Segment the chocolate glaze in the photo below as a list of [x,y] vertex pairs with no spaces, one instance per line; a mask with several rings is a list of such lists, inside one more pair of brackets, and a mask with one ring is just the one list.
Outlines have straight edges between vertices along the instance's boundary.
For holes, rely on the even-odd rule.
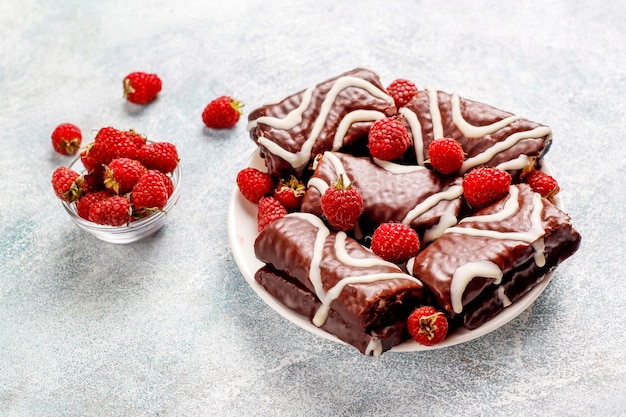
[[[467,159],[475,156],[515,133],[528,131],[544,125],[525,119],[519,119],[491,134],[476,138],[467,138],[454,123],[452,115],[452,95],[442,91],[437,91],[437,97],[444,137],[451,137],[461,144]],[[514,160],[521,155],[526,155],[533,161],[540,158],[548,151],[551,140],[550,134],[534,139],[523,139],[510,148],[499,153],[481,166],[495,166],[503,162]],[[464,119],[475,126],[486,126],[514,115],[486,104],[460,97],[460,103],[461,113]],[[430,99],[427,91],[420,90],[416,96],[405,107],[414,112],[420,121],[423,144],[423,154],[425,161],[428,157],[427,152],[428,145],[435,139],[433,132],[433,123],[430,110]],[[415,160],[415,151],[412,149],[406,153],[405,158],[411,161]],[[411,130],[406,119],[402,118],[410,134]],[[515,176],[520,173],[515,171],[511,173]]]
[[[291,214],[268,225],[260,234],[255,242],[255,252],[258,259],[267,264],[263,271],[258,273],[256,279],[278,300],[287,306],[311,318],[319,305],[315,287],[310,278],[312,259],[315,255],[315,244],[318,228],[306,220]],[[387,327],[398,328],[397,321],[405,321],[411,309],[418,305],[424,296],[423,286],[414,280],[408,275],[404,274],[408,279],[397,278],[380,280],[369,283],[347,284],[336,299],[330,303],[331,311],[338,315],[342,324],[332,323],[326,325],[342,340],[350,339],[361,333],[385,333]],[[359,267],[346,264],[338,257],[334,247],[337,234],[330,232],[324,244],[320,266],[321,279],[324,291],[328,291],[344,278],[374,274],[392,274],[403,273],[397,266],[381,264],[367,267]],[[347,252],[352,258],[381,259],[353,239],[347,238],[345,246]]]
[[[367,81],[384,91],[377,74],[370,70],[357,68],[316,85],[313,91],[311,102],[302,115],[302,121],[291,129],[287,130],[278,129],[263,123],[259,123],[250,130],[250,136],[256,143],[260,137],[267,138],[288,151],[295,152],[301,150],[304,143],[311,133],[315,121],[320,113],[321,106],[329,91],[338,79],[344,76],[356,77]],[[341,91],[332,105],[330,112],[314,145],[311,154],[312,158],[319,153],[332,149],[334,136],[341,121],[349,112],[356,110],[377,110],[388,116],[395,115],[397,111],[392,101],[384,100],[374,96],[364,89],[356,87],[349,87]],[[253,121],[264,116],[283,118],[301,105],[305,89],[288,97],[278,103],[265,105],[254,110],[249,115],[248,120]],[[293,167],[281,157],[268,151],[266,147],[261,145],[260,150],[261,154],[265,159],[269,173],[275,177],[282,177],[294,171]],[[373,121],[354,123],[349,129],[343,140],[343,145],[348,145],[367,135]]]
[[[417,255],[414,261],[412,273],[424,283],[440,306],[455,320],[459,320],[452,308],[451,293],[452,278],[457,268],[468,263],[488,260],[496,264],[504,272],[501,284],[507,297],[512,301],[516,300],[536,285],[561,262],[573,254],[579,246],[580,236],[572,226],[569,217],[546,199],[542,199],[541,222],[545,233],[543,237],[545,245],[544,253],[546,261],[545,265],[538,267],[534,259],[535,251],[532,244],[517,240],[465,235],[457,233],[446,233]],[[476,328],[497,314],[504,306],[497,292],[498,288],[493,278],[476,277],[470,282],[462,296],[463,312],[462,322],[464,326],[470,329]],[[460,223],[457,227],[506,232],[526,231],[530,228],[534,192],[525,184],[513,185],[519,189],[519,208],[514,215],[501,221],[480,222],[470,221]],[[509,196],[505,196],[500,201],[477,212],[476,215],[485,215],[500,212]]]
[[[447,190],[452,186],[461,184],[462,178],[454,176],[444,176],[426,168],[411,172],[393,173],[374,163],[370,157],[357,157],[335,151],[333,154],[340,160],[353,185],[360,193],[364,202],[364,210],[359,219],[359,226],[363,236],[370,236],[379,224],[386,222],[401,222],[410,211],[429,196]],[[461,205],[461,196],[450,200],[443,200],[409,223],[422,237],[424,231],[438,224],[442,215],[448,213],[457,216]],[[332,163],[320,155],[313,177],[322,179],[327,185],[337,183],[338,175]],[[321,193],[316,187],[308,187],[300,210],[322,216],[320,203]]]

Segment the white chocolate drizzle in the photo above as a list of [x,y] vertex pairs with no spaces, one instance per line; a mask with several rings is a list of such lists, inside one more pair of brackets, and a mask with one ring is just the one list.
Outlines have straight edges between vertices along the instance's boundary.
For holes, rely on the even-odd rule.
[[521,154],[521,155],[514,159],[507,161],[501,163],[496,166],[503,170],[520,170],[531,166],[530,158],[526,154]]
[[488,125],[480,126],[476,126],[471,124],[464,119],[461,112],[460,99],[459,94],[451,94],[452,116],[452,120],[461,133],[468,138],[477,138],[491,134],[509,125],[517,120],[523,119],[524,117],[513,115]]
[[506,201],[502,209],[498,212],[487,215],[481,215],[469,217],[463,219],[458,223],[464,223],[469,221],[476,222],[489,222],[502,221],[514,215],[518,211],[519,207],[519,203],[518,199],[519,191],[517,187],[510,187],[509,192],[509,196]]
[[417,162],[420,167],[424,165],[424,147],[421,124],[416,114],[411,110],[407,108],[403,107],[399,111],[402,116],[404,116],[405,120],[409,123],[409,127],[411,131],[414,150]]
[[[258,143],[266,147],[269,151],[285,160],[296,170],[302,169],[310,159],[313,147],[323,128],[334,103],[341,92],[350,87],[362,88],[375,97],[383,100],[392,105],[394,100],[385,92],[366,80],[351,76],[343,76],[336,80],[321,104],[319,114],[315,120],[309,136],[302,145],[301,149],[296,152],[288,151],[276,143],[262,136],[257,139]],[[263,116],[255,121],[251,121],[247,126],[250,130],[260,122],[262,122],[275,129],[292,128],[301,122],[303,114],[310,104],[310,95],[313,91],[314,87],[306,90],[303,96],[303,100],[298,108],[292,111],[284,119]],[[367,117],[373,117],[368,120],[378,120],[381,116],[380,112],[358,112],[347,116],[349,120],[353,118],[359,121],[367,121]],[[344,137],[338,130],[334,140],[334,147],[343,142]],[[350,122],[342,121],[340,123],[344,136],[347,131],[346,125]]]
[[463,194],[463,188],[459,185],[453,185],[446,190],[431,195],[417,205],[411,210],[410,210],[402,221],[402,223],[408,225],[415,219],[444,200],[454,200]]
[[511,305],[512,303],[508,296],[506,294],[505,289],[503,286],[499,286],[497,290],[497,293],[500,300],[505,308]]
[[443,235],[447,229],[457,224],[458,222],[457,217],[453,214],[449,212],[445,212],[440,218],[439,222],[435,225],[429,229],[424,232],[423,242],[431,242],[437,239]]
[[350,127],[355,123],[379,120],[387,116],[382,112],[374,110],[355,110],[350,112],[343,117],[335,133],[332,150],[339,150],[343,145],[343,141]]
[[[377,273],[360,275],[343,278],[328,290],[324,290],[321,278],[321,262],[325,243],[330,234],[330,230],[326,226],[321,219],[314,215],[307,213],[292,213],[287,216],[296,217],[308,221],[318,229],[314,244],[314,248],[309,269],[309,278],[314,288],[317,298],[322,302],[312,320],[313,324],[319,327],[326,323],[332,301],[336,299],[347,285],[372,283],[383,280],[400,279],[408,280],[422,286],[421,281],[414,277],[405,273],[394,263],[393,267],[399,272]],[[335,240],[335,253],[338,260],[347,265],[365,268],[369,266],[382,265],[388,265],[386,261],[373,258],[372,260],[358,259],[349,255],[345,247],[346,237],[345,233],[337,233]]]
[[381,355],[383,350],[382,342],[377,338],[376,337],[372,337],[368,343],[364,352],[364,355],[377,357]]
[[432,123],[433,135],[433,139],[443,138],[444,134],[441,116],[438,99],[438,91],[435,89],[426,88],[429,99],[429,106]]
[[424,167],[417,165],[404,165],[395,163],[388,161],[383,160],[376,158],[372,158],[374,164],[387,171],[394,174],[406,174],[418,171],[428,169]]
[[453,311],[459,315],[463,309],[462,298],[463,294],[467,286],[471,280],[477,277],[491,278],[495,279],[494,284],[500,284],[503,274],[500,268],[493,261],[482,261],[470,262],[460,266],[455,270],[450,287],[450,294]]

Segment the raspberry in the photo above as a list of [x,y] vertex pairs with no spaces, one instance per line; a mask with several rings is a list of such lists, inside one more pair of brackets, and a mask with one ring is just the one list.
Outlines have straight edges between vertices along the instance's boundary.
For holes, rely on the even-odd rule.
[[234,127],[242,113],[240,109],[244,106],[240,101],[228,96],[221,96],[208,104],[203,111],[202,115],[202,119],[204,123],[208,128],[221,129]]
[[127,132],[113,127],[104,127],[99,130],[94,139],[94,141],[97,146],[98,156],[102,164],[109,164],[113,159],[122,157],[136,159],[136,155],[139,148],[138,141]]
[[441,138],[433,141],[428,147],[428,155],[430,164],[434,169],[443,174],[450,174],[459,170],[462,166],[464,159],[464,153],[461,145],[451,138]]
[[469,172],[464,176],[462,184],[464,192],[464,196],[467,203],[472,207],[481,207],[496,201],[499,198],[508,192],[511,184],[511,177],[509,173],[501,169],[497,168],[482,167],[474,169]]
[[290,175],[289,178],[282,178],[274,189],[273,196],[280,201],[287,210],[295,210],[299,208],[305,194],[306,188],[302,180],[300,180],[293,175]]
[[80,152],[80,158],[83,165],[89,174],[93,174],[101,177],[103,173],[103,165],[109,162],[106,159],[104,150],[102,145],[92,142],[85,149]]
[[90,206],[88,215],[89,221],[102,225],[117,226],[121,226],[128,223],[131,219],[131,208],[129,200],[121,196],[113,196],[93,202]]
[[104,177],[104,184],[107,188],[112,190],[117,194],[125,194],[131,191],[140,178],[147,169],[137,160],[126,158],[116,158],[109,163],[105,168]]
[[146,145],[147,141],[147,138],[143,135],[139,133],[132,129],[129,130],[124,132],[130,141],[134,143],[137,149],[142,147],[142,146]]
[[258,230],[260,232],[269,224],[274,221],[279,219],[287,215],[287,211],[283,205],[275,198],[271,196],[262,198],[259,202],[257,218]]
[[249,167],[241,170],[237,175],[236,182],[240,191],[245,198],[249,201],[256,204],[266,195],[270,193],[274,187],[274,181],[270,175],[255,168]]
[[136,104],[146,104],[154,100],[162,88],[162,82],[156,74],[151,74],[143,72],[134,72],[129,74],[124,78],[123,82],[124,96],[130,102]]
[[76,205],[77,213],[80,217],[86,220],[89,220],[89,212],[91,205],[95,202],[103,200],[114,195],[110,190],[104,190],[100,191],[92,192],[84,194],[81,198],[76,201]]
[[401,223],[382,223],[375,231],[372,236],[371,249],[375,254],[388,261],[395,263],[402,263],[418,254],[420,247],[419,236],[413,229],[406,225]]
[[341,174],[338,181],[334,186],[330,187],[325,191],[320,200],[322,211],[328,222],[333,228],[339,231],[348,231],[354,229],[363,210],[363,199],[357,189],[350,185],[344,185],[343,176]]
[[414,310],[409,316],[407,320],[407,326],[409,333],[415,341],[422,345],[431,346],[439,343],[446,338],[448,327],[448,321],[445,314],[431,306],[423,306]]
[[56,168],[52,175],[51,183],[57,197],[68,202],[72,202],[78,199],[83,193],[81,188],[82,178],[79,173],[69,168],[61,166],[61,167]]
[[53,131],[51,135],[52,144],[55,151],[63,155],[74,155],[78,150],[82,141],[82,133],[78,127],[70,123],[64,123],[57,126]]
[[162,210],[169,198],[167,185],[165,184],[159,171],[151,170],[147,170],[141,177],[134,187],[130,195],[130,200],[138,217],[144,217],[154,212]]
[[168,198],[172,195],[174,190],[174,186],[172,178],[161,171],[155,170],[154,172],[158,174],[161,178],[163,182],[166,187]]
[[104,190],[106,189],[103,178],[101,175],[93,173],[89,174],[83,174],[83,180],[81,186],[81,190],[86,194]]
[[387,161],[396,159],[402,156],[411,144],[411,140],[407,130],[403,123],[394,118],[383,118],[373,123],[369,132],[368,145],[371,155],[376,158]]
[[542,195],[542,197],[551,198],[559,192],[560,188],[556,179],[542,171],[538,170],[532,170],[524,177],[524,181],[536,192]]
[[146,168],[160,171],[164,173],[171,173],[177,166],[179,161],[179,157],[176,146],[169,142],[156,142],[154,143],[150,143],[138,149],[136,157]]
[[408,80],[404,79],[395,79],[387,88],[387,92],[394,100],[396,107],[401,107],[406,105],[417,94],[418,90],[414,83]]

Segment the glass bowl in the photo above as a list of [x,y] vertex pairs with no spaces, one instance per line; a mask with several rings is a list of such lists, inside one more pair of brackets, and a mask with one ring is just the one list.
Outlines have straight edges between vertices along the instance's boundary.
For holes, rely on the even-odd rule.
[[[156,212],[143,219],[133,221],[124,226],[110,226],[97,224],[89,221],[79,216],[77,210],[75,203],[70,203],[62,201],[63,206],[69,215],[72,221],[81,229],[106,242],[121,244],[126,244],[138,241],[151,235],[157,231],[166,223],[168,214],[178,201],[180,194],[182,175],[180,163],[175,170],[170,174],[174,187],[173,192],[162,211]],[[68,167],[82,175],[86,171],[80,159],[76,158]]]

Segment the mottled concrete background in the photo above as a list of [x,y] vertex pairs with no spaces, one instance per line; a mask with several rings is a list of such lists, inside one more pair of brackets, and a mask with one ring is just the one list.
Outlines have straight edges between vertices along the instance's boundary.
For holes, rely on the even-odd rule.
[[[618,0],[604,2],[552,0],[516,2],[339,1],[325,0],[286,3],[274,0],[226,2],[115,1],[61,1],[26,0],[0,2],[0,416],[333,416],[426,415],[614,416],[626,414],[624,222],[626,155],[626,3]],[[239,272],[227,243],[227,205],[236,174],[254,149],[241,122],[231,131],[211,132],[203,127],[200,115],[209,99],[228,93],[244,101],[246,111],[359,65],[378,70],[385,85],[399,76],[494,105],[553,126],[554,142],[548,157],[560,181],[566,206],[584,239],[580,251],[557,270],[552,282],[533,306],[505,327],[468,344],[424,353],[388,353],[377,359],[363,357],[351,348],[314,337],[280,317],[256,296]],[[134,128],[154,140],[171,140],[179,147],[184,173],[184,192],[166,227],[151,239],[124,247],[101,242],[74,227],[54,196],[48,181],[53,170],[70,159],[54,154],[48,136],[60,122],[75,122],[90,141],[99,127]],[[126,104],[122,98],[121,79],[135,69],[159,73],[164,89],[157,101],[142,109]]]

